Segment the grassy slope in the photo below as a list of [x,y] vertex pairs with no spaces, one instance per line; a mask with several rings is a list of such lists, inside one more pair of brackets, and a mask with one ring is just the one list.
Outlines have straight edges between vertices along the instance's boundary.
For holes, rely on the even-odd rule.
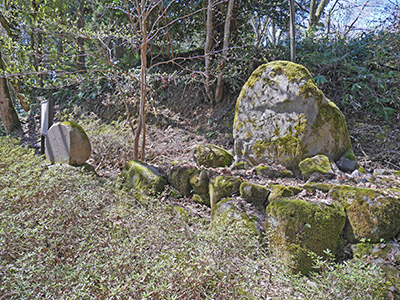
[[322,265],[324,271],[309,278],[287,275],[277,259],[268,255],[256,238],[250,236],[246,229],[234,224],[211,226],[207,221],[182,213],[168,203],[153,199],[140,202],[135,200],[126,192],[114,189],[115,184],[111,181],[99,178],[83,169],[63,166],[51,166],[28,149],[21,147],[16,140],[6,137],[0,137],[0,298],[15,299],[237,299],[267,299],[273,297],[279,299],[376,299],[383,295],[375,292],[381,290],[384,281],[380,269],[357,260],[338,266],[328,262]]

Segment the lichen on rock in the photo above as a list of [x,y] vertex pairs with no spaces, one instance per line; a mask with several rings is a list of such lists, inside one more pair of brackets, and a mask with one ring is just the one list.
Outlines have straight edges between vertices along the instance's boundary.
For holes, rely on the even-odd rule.
[[138,160],[134,160],[128,162],[125,166],[120,176],[119,181],[128,189],[132,189],[136,197],[140,198],[144,195],[151,196],[156,195],[162,192],[167,184],[167,181],[165,177],[161,175],[160,171],[155,167],[147,164]]
[[212,204],[210,204],[209,185],[209,180],[212,174],[213,173],[207,170],[199,170],[193,174],[189,180],[191,186],[194,194],[192,198],[193,201],[209,206]]
[[241,178],[237,178],[230,176],[219,175],[210,179],[209,185],[209,189],[211,209],[215,207],[216,203],[223,199],[231,196],[235,194],[239,195],[240,191],[240,186],[242,182]]
[[296,195],[300,193],[303,189],[299,187],[293,186],[276,185],[272,185],[270,186],[271,190],[271,193],[269,194],[268,201],[270,202],[274,201],[278,199],[291,197]]
[[300,65],[285,61],[275,61],[259,67],[252,75],[244,86],[237,100],[233,130],[235,142],[234,150],[236,161],[245,159],[256,165],[263,163],[271,164],[276,163],[281,164],[291,169],[296,169],[299,162],[305,158],[319,154],[323,154],[336,162],[351,146],[346,123],[343,115],[334,103],[325,98],[324,94],[317,87],[307,69]]
[[179,191],[182,195],[186,196],[190,196],[192,192],[192,187],[190,183],[190,180],[192,176],[196,173],[201,172],[194,166],[183,164],[177,164],[173,166],[172,166],[168,174],[168,180],[172,187]]
[[304,160],[299,163],[299,168],[302,174],[304,180],[305,180],[309,179],[311,175],[318,172],[318,173],[323,174],[333,174],[333,172],[329,158],[324,155],[316,155],[316,156],[309,158],[304,159]]
[[226,167],[231,165],[233,161],[233,154],[220,147],[215,145],[207,144],[209,145],[196,145],[194,149],[194,158],[196,162],[199,166],[210,167]]
[[255,206],[257,209],[261,210],[265,210],[266,207],[268,203],[268,196],[270,192],[266,187],[248,182],[242,182],[240,186],[240,196],[248,202]]
[[270,234],[270,244],[275,251],[279,254],[290,269],[295,273],[299,272],[306,274],[313,269],[313,258],[310,251],[319,256],[326,257],[325,250],[329,249],[334,256],[340,243],[340,234],[344,227],[346,218],[344,209],[339,203],[334,202],[330,205],[319,203],[312,203],[297,199],[280,199],[270,203],[267,208],[266,227]]
[[263,230],[260,217],[254,214],[247,214],[245,210],[239,208],[240,202],[237,198],[225,198],[216,204],[212,212],[212,218],[214,225],[225,226],[234,225],[236,229],[238,226],[244,228],[246,233],[252,236],[258,236]]
[[400,190],[396,189],[387,189],[379,190],[364,188],[360,188],[348,186],[335,186],[330,190],[329,195],[340,202],[346,210],[349,223],[346,227],[346,238],[353,242],[365,239],[374,243],[378,242],[382,239],[389,239],[395,237],[400,231]]

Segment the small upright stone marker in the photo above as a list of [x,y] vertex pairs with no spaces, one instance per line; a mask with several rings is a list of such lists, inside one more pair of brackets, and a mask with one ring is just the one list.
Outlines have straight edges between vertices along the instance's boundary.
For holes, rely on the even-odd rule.
[[74,166],[79,166],[84,164],[89,157],[91,152],[91,146],[88,138],[81,126],[74,122],[63,122],[61,123],[57,123],[51,126],[47,133],[45,152],[47,159],[53,163],[57,162],[62,163],[67,163]]

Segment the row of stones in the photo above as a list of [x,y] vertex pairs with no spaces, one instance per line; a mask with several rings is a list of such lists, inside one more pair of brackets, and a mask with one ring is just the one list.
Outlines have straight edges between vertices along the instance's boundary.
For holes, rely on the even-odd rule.
[[[286,249],[282,253],[286,253],[283,257],[290,257],[290,264],[294,270],[306,273],[311,269],[313,259],[309,255],[309,250],[320,256],[325,256],[324,251],[329,248],[334,255],[342,243],[341,234],[344,230],[346,239],[353,243],[363,240],[368,240],[373,243],[392,238],[398,233],[400,226],[400,204],[399,197],[400,190],[394,189],[377,190],[317,183],[310,182],[302,187],[274,185],[267,187],[244,181],[240,178],[224,175],[219,175],[211,169],[201,169],[193,165],[177,164],[172,167],[168,175],[168,180],[159,173],[157,169],[138,161],[133,161],[127,164],[121,178],[131,188],[141,193],[152,193],[161,192],[168,183],[185,196],[192,196],[193,200],[212,207],[212,217],[238,218],[254,227],[255,231],[259,231],[260,227],[255,223],[262,223],[261,230],[267,229],[274,233],[270,243],[278,249]],[[232,195],[240,195],[240,199],[254,206],[265,218],[260,222],[260,215],[248,216],[235,206],[235,199]],[[312,202],[299,199],[298,195],[304,191],[313,193],[316,189],[329,194],[330,202],[316,201]],[[280,170],[273,170],[267,166],[257,168],[259,175]],[[214,159],[221,156],[214,153],[207,156]],[[282,175],[290,175],[289,171],[281,171]],[[199,155],[196,161],[199,165]],[[226,158],[220,161],[227,162]]]

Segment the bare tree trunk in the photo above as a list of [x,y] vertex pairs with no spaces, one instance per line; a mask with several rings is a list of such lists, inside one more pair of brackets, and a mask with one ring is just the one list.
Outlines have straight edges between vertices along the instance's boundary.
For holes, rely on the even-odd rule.
[[315,17],[316,7],[317,5],[316,0],[311,0],[310,3],[309,21],[308,29],[311,29],[315,24]]
[[[7,134],[20,130],[21,130],[21,125],[19,119],[12,102],[9,91],[6,78],[4,77],[0,77],[0,117],[2,121],[4,127]],[[0,52],[0,70],[4,70],[4,65]]]
[[[84,46],[84,38],[80,37],[80,33],[78,31],[78,39],[77,37],[78,48],[77,69],[81,71],[85,71],[86,69],[86,60]],[[79,0],[77,25],[78,29],[84,29],[85,25],[84,17],[85,15],[85,1],[83,0]]]
[[[37,73],[38,72],[39,73],[41,62],[42,64],[42,55],[43,57],[42,49],[40,48],[42,44],[42,34],[38,31],[40,30],[37,24],[38,3],[36,1],[32,1],[31,3],[33,12],[32,13],[32,31],[30,35],[31,45],[33,60],[33,65]],[[42,74],[38,74],[38,80],[39,86],[43,86],[44,75]]]
[[317,8],[317,4],[316,0],[311,0],[310,5],[310,12],[308,29],[310,29],[314,26],[317,25],[320,20],[320,19],[325,8],[329,2],[331,0],[321,0]]
[[[135,134],[134,141],[134,156],[133,154],[135,160],[139,159],[139,143],[140,135],[143,129],[142,141],[141,158],[143,161],[145,157],[146,130],[145,125],[145,107],[146,103],[147,83],[147,58],[146,54],[147,52],[148,42],[147,38],[148,36],[146,22],[147,24],[147,14],[143,13],[140,17],[140,29],[142,36],[142,43],[139,44],[140,49],[141,63],[141,79],[140,102],[139,119]],[[145,0],[142,0],[142,8],[146,7],[145,6]]]
[[212,22],[213,16],[213,0],[208,0],[207,16],[206,27],[206,39],[204,51],[205,59],[205,88],[207,96],[211,102],[213,99],[211,88],[211,82],[210,84],[211,78],[211,59],[210,54],[212,45],[213,33],[212,35],[213,25],[213,20]]
[[289,1],[290,5],[290,45],[291,61],[294,62],[296,61],[296,49],[295,30],[295,5],[294,0],[291,0]]
[[223,96],[224,81],[223,77],[225,65],[227,58],[228,51],[230,39],[230,29],[232,13],[234,5],[234,0],[229,0],[226,17],[225,22],[224,35],[223,46],[222,55],[222,59],[219,66],[220,71],[218,75],[217,85],[216,92],[216,102],[220,102],[222,100]]

